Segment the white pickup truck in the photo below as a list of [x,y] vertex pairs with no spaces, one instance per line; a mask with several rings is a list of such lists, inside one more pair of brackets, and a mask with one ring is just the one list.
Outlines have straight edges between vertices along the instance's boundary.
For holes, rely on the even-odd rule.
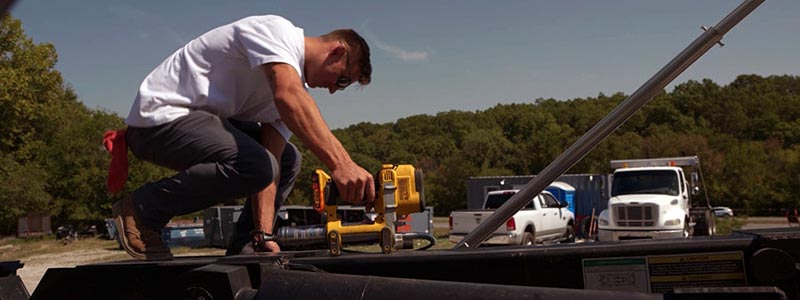
[[[500,226],[484,244],[497,245],[529,245],[540,242],[549,241],[574,241],[575,237],[574,224],[574,215],[566,208],[568,204],[560,202],[549,192],[545,191],[531,199],[527,205],[508,220],[504,226]],[[487,218],[499,207],[520,190],[499,190],[489,192],[484,200],[483,209],[477,210],[463,210],[451,212],[449,220],[450,224],[449,240],[454,243],[460,242],[465,236],[476,228],[481,222]]]

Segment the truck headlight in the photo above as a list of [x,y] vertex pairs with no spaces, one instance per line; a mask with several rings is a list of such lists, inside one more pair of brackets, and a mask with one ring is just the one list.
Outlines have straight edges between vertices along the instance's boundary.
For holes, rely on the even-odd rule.
[[680,225],[681,223],[681,219],[671,219],[673,220],[669,220],[665,221],[665,226],[671,226]]
[[609,224],[608,220],[604,219],[599,219],[599,225],[606,226],[610,225]]

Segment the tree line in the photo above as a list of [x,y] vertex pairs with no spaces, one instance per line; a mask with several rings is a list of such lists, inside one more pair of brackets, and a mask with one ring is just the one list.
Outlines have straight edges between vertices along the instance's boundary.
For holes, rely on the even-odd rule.
[[[609,160],[617,159],[696,155],[700,156],[710,202],[715,205],[726,205],[748,214],[775,214],[782,209],[800,205],[800,77],[789,75],[741,75],[725,86],[709,80],[683,82],[670,91],[663,91],[568,172],[573,173],[609,173]],[[113,195],[107,193],[105,184],[110,157],[101,144],[104,131],[124,127],[123,117],[107,111],[87,108],[55,68],[57,53],[52,43],[37,44],[25,35],[19,20],[5,16],[0,30],[0,178],[0,234],[12,234],[16,231],[17,218],[29,212],[51,213],[53,224],[100,222],[110,215],[110,205],[144,182],[171,175],[172,171],[139,161],[130,155],[130,175],[124,192]],[[409,163],[424,169],[426,199],[439,215],[446,215],[452,210],[466,207],[466,178],[473,176],[536,174],[628,96],[622,93],[575,99],[538,99],[525,103],[496,105],[485,110],[469,111],[454,110],[430,115],[415,115],[382,124],[364,122],[334,131],[355,161],[372,171],[377,171],[382,163]],[[293,204],[311,204],[311,179],[312,170],[323,166],[299,141],[293,140],[303,154],[303,169],[289,202]]]

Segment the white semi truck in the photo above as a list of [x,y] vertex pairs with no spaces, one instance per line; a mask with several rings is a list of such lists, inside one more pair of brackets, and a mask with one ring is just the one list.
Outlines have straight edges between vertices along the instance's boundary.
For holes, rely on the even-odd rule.
[[[702,175],[699,158],[696,156],[684,157],[626,160],[616,160],[611,162],[611,166],[614,170],[608,208],[600,213],[598,224],[598,239],[602,241],[609,240],[652,238],[681,238],[697,235],[713,235],[715,231],[714,218],[707,199],[701,203],[693,202],[692,197],[699,194]],[[691,172],[689,181],[685,175],[684,167]]]

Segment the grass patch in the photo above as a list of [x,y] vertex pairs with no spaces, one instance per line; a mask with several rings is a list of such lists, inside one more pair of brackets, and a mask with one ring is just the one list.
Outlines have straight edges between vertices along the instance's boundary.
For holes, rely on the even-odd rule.
[[[112,255],[106,255],[90,262],[95,263],[99,263],[132,259],[125,251],[120,248],[116,240],[110,240],[98,237],[89,237],[66,243],[62,240],[56,240],[54,236],[45,236],[33,238],[18,238],[8,237],[0,239],[0,261],[14,261],[16,260],[25,261],[32,257],[44,255],[57,255],[61,253],[67,253],[82,250],[104,250],[116,252]],[[180,256],[225,255],[225,249],[206,247],[181,247],[170,247],[173,255]]]
[[214,247],[207,246],[195,247],[190,247],[180,246],[178,247],[170,247],[171,251],[174,256],[198,256],[217,255],[221,256],[225,255],[226,249]]
[[743,226],[747,224],[747,217],[740,217],[732,217],[716,218],[716,235],[730,235],[733,230],[740,230]]
[[44,236],[33,238],[5,238],[0,241],[0,260],[22,260],[29,257],[48,254],[53,254],[64,253],[78,250],[95,249],[104,249],[113,250],[118,249],[117,241],[100,238],[85,238],[70,242],[65,242],[62,240],[56,240],[54,236]]
[[434,235],[437,241],[436,245],[429,249],[452,249],[455,244],[449,240],[449,228],[434,228]]

